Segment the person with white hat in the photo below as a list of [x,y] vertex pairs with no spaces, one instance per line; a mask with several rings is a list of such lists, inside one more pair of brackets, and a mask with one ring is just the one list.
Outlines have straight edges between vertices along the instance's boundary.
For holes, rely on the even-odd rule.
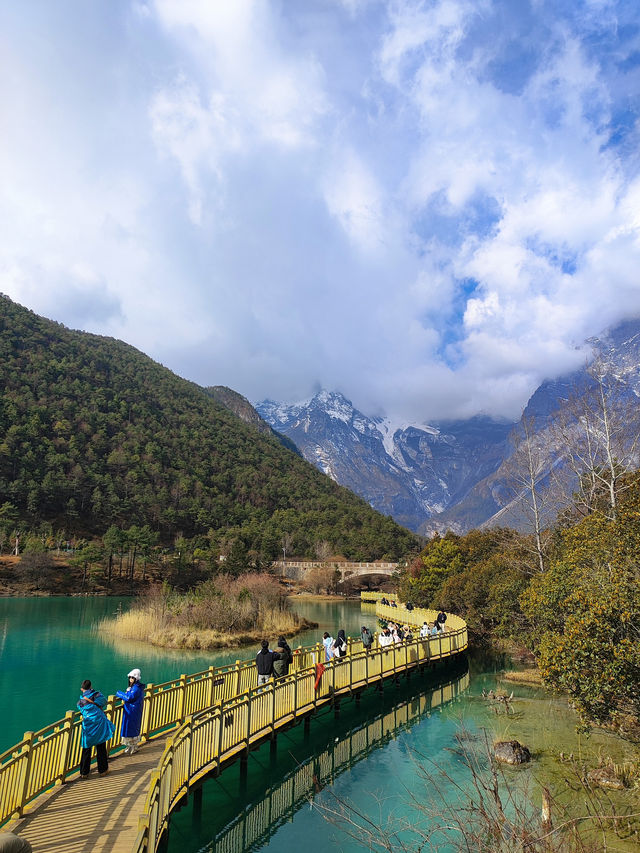
[[128,687],[126,691],[118,691],[115,695],[123,700],[123,714],[121,736],[121,741],[125,746],[125,754],[131,755],[138,751],[139,747],[145,685],[141,683],[141,669],[134,668],[128,675]]

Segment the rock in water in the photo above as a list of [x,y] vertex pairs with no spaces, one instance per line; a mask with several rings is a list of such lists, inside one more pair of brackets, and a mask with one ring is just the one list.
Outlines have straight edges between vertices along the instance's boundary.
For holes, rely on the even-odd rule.
[[606,789],[619,790],[625,788],[624,783],[617,775],[615,771],[612,767],[607,766],[590,770],[587,774],[588,781],[592,784]]
[[521,745],[517,740],[497,742],[494,745],[494,756],[498,761],[512,765],[517,765],[531,761],[531,755],[529,749],[525,746]]

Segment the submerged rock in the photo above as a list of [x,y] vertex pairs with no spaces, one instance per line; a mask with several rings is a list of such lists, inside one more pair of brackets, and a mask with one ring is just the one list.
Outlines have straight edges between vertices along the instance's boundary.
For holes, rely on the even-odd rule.
[[497,742],[494,745],[494,756],[498,761],[512,765],[517,765],[525,763],[531,760],[531,755],[529,749],[525,746],[521,745],[517,740]]
[[590,770],[587,774],[587,778],[590,784],[603,788],[615,790],[620,790],[625,787],[624,783],[618,776],[613,768],[609,766],[597,768]]

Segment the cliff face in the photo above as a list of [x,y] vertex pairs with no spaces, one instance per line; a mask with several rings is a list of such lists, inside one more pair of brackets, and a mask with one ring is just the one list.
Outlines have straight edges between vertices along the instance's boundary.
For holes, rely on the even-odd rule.
[[[569,452],[584,440],[585,420],[590,421],[595,445],[589,452],[602,453],[603,427],[599,422],[598,401],[599,391],[590,372],[590,364],[582,368],[569,375],[543,382],[531,397],[505,448],[504,456],[494,470],[481,480],[459,501],[454,503],[442,513],[425,520],[419,528],[421,534],[428,535],[450,529],[461,533],[473,527],[510,526],[523,530],[531,529],[523,499],[513,487],[514,471],[517,467],[518,442],[522,437],[525,419],[532,430],[532,443],[538,468],[536,480],[541,494],[554,482],[555,500],[549,500],[545,507],[545,521],[549,523],[568,501],[579,482],[569,462]],[[612,440],[618,462],[630,469],[640,467],[640,408],[637,403],[640,392],[640,320],[629,320],[588,341],[603,377],[603,386],[612,415]],[[557,427],[561,422],[563,426],[561,435]]]

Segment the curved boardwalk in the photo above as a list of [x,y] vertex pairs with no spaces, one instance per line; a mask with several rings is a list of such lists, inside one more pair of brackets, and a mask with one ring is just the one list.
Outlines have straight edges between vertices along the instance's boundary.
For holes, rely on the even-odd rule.
[[[322,707],[413,669],[434,664],[461,653],[467,646],[466,624],[457,617],[451,616],[451,630],[440,636],[365,653],[358,639],[350,641],[349,655],[320,668],[324,656],[320,646],[304,649],[295,655],[291,675],[257,689],[254,660],[190,675],[157,687],[148,684],[142,728],[148,741],[135,756],[111,755],[109,775],[100,778],[94,770],[87,781],[78,778],[80,720],[76,713],[25,739],[0,758],[0,816],[4,821],[13,814],[14,819],[7,827],[30,841],[36,853],[98,853],[102,851],[133,853],[156,850],[166,829],[172,809],[210,772],[219,773],[228,762],[247,756],[250,748]],[[418,625],[436,615],[429,611],[388,608],[376,602],[376,613]],[[119,723],[122,706],[110,698],[107,709],[114,722]],[[120,749],[117,733],[111,743],[111,751]]]

